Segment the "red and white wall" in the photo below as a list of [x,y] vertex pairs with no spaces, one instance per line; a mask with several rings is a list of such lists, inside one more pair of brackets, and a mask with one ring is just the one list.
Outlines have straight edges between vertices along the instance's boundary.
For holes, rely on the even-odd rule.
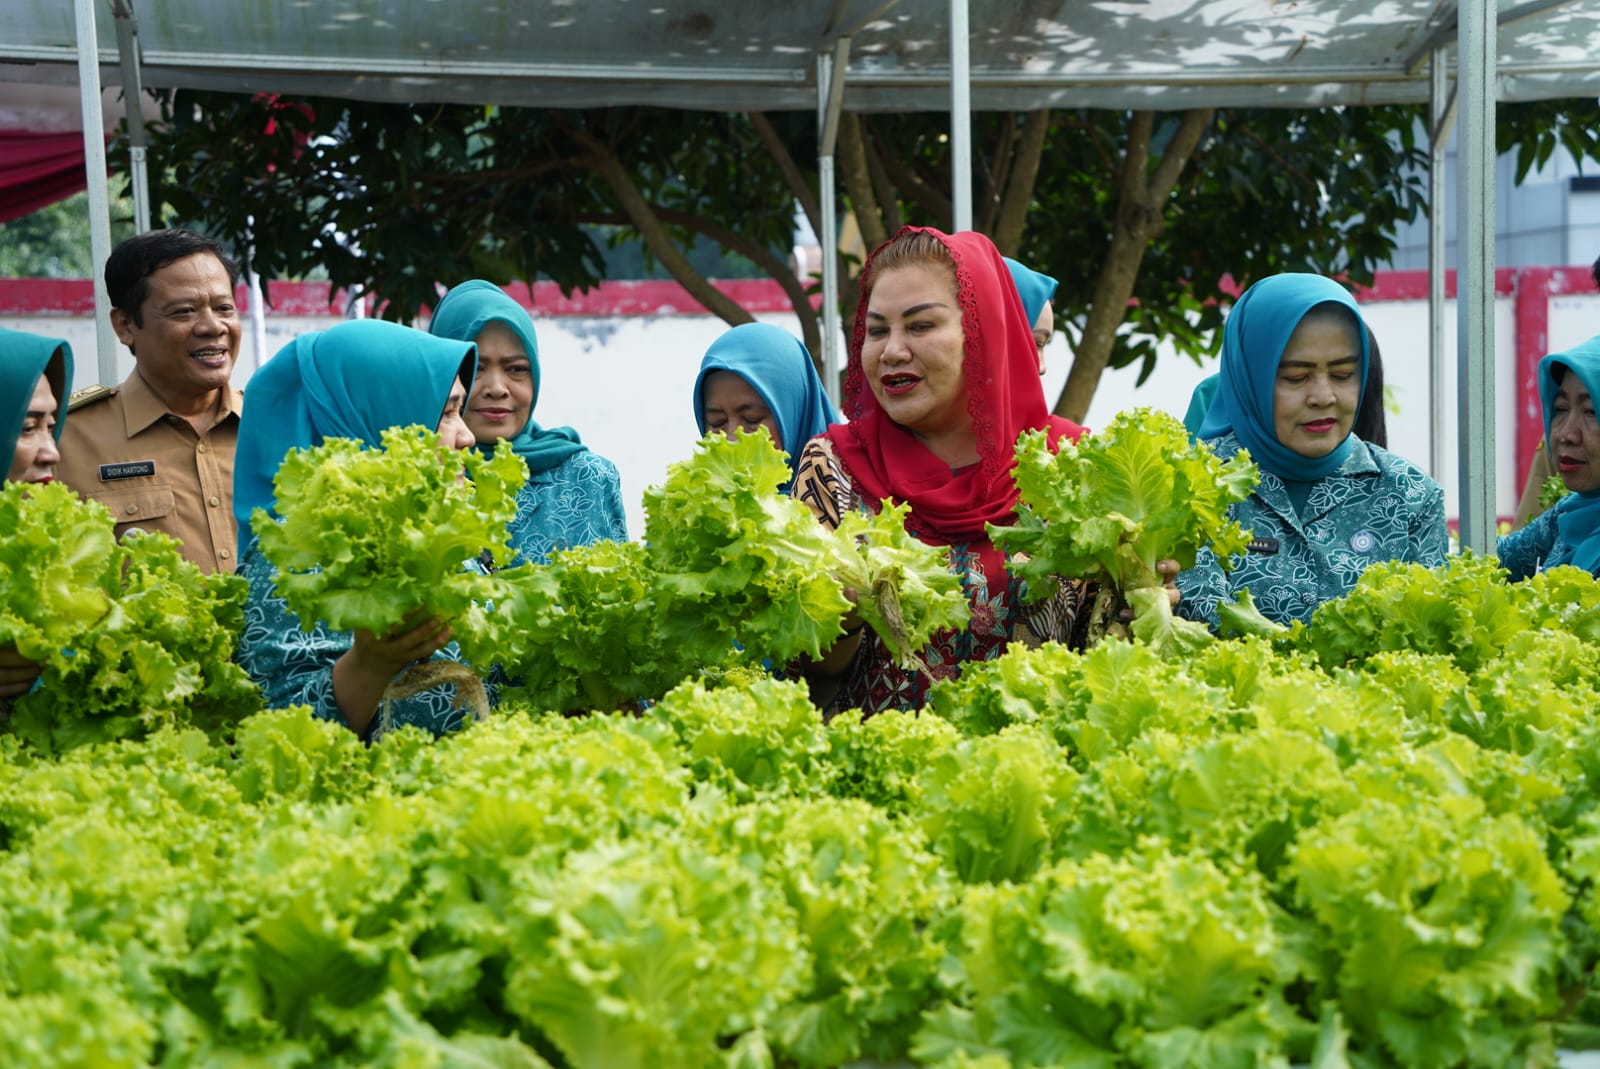
[[[622,473],[631,534],[642,532],[641,493],[662,479],[667,465],[690,454],[697,434],[689,397],[702,354],[725,327],[671,282],[608,282],[592,292],[565,298],[553,284],[508,288],[536,316],[543,378],[536,416],[545,426],[572,425],[595,451],[615,462]],[[1513,511],[1529,459],[1542,431],[1533,371],[1540,357],[1600,334],[1600,302],[1587,267],[1527,267],[1496,272],[1498,503],[1502,516]],[[1358,298],[1382,348],[1391,411],[1388,420],[1391,449],[1429,468],[1430,405],[1426,272],[1384,272]],[[93,294],[89,281],[0,280],[0,326],[67,338],[77,356],[77,386],[96,379]],[[262,353],[257,353],[248,327],[235,381],[246,386],[251,371],[298,333],[325,328],[343,318],[343,294],[331,298],[326,284],[281,282],[270,285]],[[1194,385],[1214,370],[1214,361],[1201,366],[1165,351],[1148,383],[1136,387],[1137,368],[1106,373],[1086,421],[1101,426],[1122,408],[1143,404],[1183,415]],[[731,280],[719,286],[760,318],[799,333],[792,311],[775,283]],[[1455,376],[1452,360],[1444,382],[1448,404],[1443,470],[1433,473],[1446,488],[1448,511],[1456,514]],[[1059,334],[1048,350],[1044,388],[1052,399],[1060,392],[1071,359],[1066,342]],[[1446,352],[1454,352],[1454,302],[1446,308]],[[123,352],[120,371],[131,369],[131,358]],[[241,290],[241,308],[248,309],[248,294]]]

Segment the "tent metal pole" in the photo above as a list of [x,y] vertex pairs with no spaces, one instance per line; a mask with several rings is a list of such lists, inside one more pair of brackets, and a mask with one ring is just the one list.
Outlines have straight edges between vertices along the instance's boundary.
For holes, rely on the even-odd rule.
[[117,365],[117,342],[110,323],[110,303],[105,286],[102,268],[111,251],[106,155],[94,0],[75,0],[75,21],[89,211],[91,256],[94,270],[98,380],[105,385],[121,381]]
[[950,0],[950,46],[951,144],[953,231],[971,230],[972,225],[972,154],[969,41],[969,14],[967,0]]
[[145,233],[151,229],[147,156],[148,141],[143,120],[142,101],[143,96],[141,62],[137,42],[137,23],[129,0],[112,0],[113,13],[116,21],[120,67],[130,145],[130,183],[133,195],[136,233]]
[[1446,467],[1446,415],[1448,404],[1445,369],[1446,323],[1445,313],[1447,256],[1446,227],[1446,203],[1447,195],[1446,152],[1455,117],[1455,95],[1450,81],[1445,50],[1441,47],[1431,54],[1430,84],[1429,243],[1429,289],[1428,306],[1429,328],[1430,438],[1430,473],[1436,480],[1442,478]]
[[1485,554],[1494,551],[1497,522],[1495,431],[1494,277],[1496,264],[1495,201],[1494,77],[1497,56],[1496,5],[1486,0],[1463,0],[1459,8],[1458,83],[1461,134],[1458,159],[1457,294],[1459,420],[1460,540],[1462,548]]
[[839,378],[842,331],[839,312],[838,236],[835,169],[835,150],[851,39],[847,36],[836,41],[833,54],[823,53],[817,57],[819,177],[820,191],[819,221],[823,288],[822,317],[823,379],[827,395],[839,408],[841,388]]

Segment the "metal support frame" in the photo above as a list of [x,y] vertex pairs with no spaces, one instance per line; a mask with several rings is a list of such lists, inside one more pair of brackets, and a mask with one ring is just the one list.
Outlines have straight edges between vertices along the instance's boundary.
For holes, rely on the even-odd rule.
[[[1408,75],[1415,75],[1435,52],[1446,47],[1458,38],[1460,22],[1459,6],[1455,11],[1450,12],[1406,58],[1405,68]],[[1552,9],[1570,5],[1574,0],[1526,0],[1522,3],[1496,12],[1496,24],[1502,27],[1542,14]]]
[[1445,379],[1445,315],[1447,259],[1446,240],[1446,150],[1456,113],[1456,94],[1449,75],[1445,50],[1441,47],[1432,53],[1430,76],[1429,138],[1430,144],[1429,183],[1429,289],[1428,306],[1429,328],[1430,440],[1430,474],[1436,479],[1442,478],[1445,468],[1446,414],[1449,408]]
[[835,152],[851,38],[843,35],[836,41],[832,54],[822,53],[817,58],[819,177],[820,191],[819,221],[823,290],[822,319],[823,376],[825,391],[838,408],[841,390],[839,376],[842,329],[839,312],[838,235],[835,169]]
[[100,267],[110,255],[109,201],[106,181],[107,161],[105,146],[95,8],[95,0],[75,0],[74,11],[78,50],[78,68],[89,207],[91,258],[96,267],[94,278],[98,377],[101,383],[110,384],[120,381],[117,363],[118,343],[110,324],[110,303]]
[[951,146],[953,231],[971,230],[973,217],[972,148],[969,42],[969,14],[967,0],[950,0],[950,40]]
[[111,0],[117,33],[120,68],[130,145],[130,180],[134,204],[136,232],[143,233],[151,229],[147,154],[148,140],[145,131],[142,108],[142,73],[137,41],[137,23],[130,0]]
[[1488,0],[1463,0],[1458,9],[1459,27],[1457,84],[1461,107],[1457,225],[1458,425],[1460,540],[1462,548],[1485,554],[1493,551],[1497,532],[1495,432],[1494,280],[1496,261],[1494,86],[1497,47],[1496,6]]

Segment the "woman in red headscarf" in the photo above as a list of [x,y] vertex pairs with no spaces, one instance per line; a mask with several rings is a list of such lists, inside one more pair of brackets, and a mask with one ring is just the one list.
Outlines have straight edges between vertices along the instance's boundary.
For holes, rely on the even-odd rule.
[[906,227],[874,252],[865,266],[845,385],[844,407],[850,423],[834,425],[806,445],[791,492],[831,527],[850,509],[876,509],[885,497],[911,505],[907,528],[926,543],[948,547],[951,566],[961,577],[973,611],[966,630],[941,632],[921,654],[929,673],[899,668],[874,634],[853,626],[823,659],[800,666],[818,703],[830,710],[859,707],[868,712],[921,707],[933,678],[955,678],[965,662],[997,658],[1013,640],[1034,644],[1050,640],[1073,643],[1084,584],[1063,581],[1055,596],[1030,607],[1022,605],[1022,582],[1009,574],[1004,556],[988,539],[985,525],[1013,522],[1018,494],[1011,475],[1016,440],[1024,430],[1046,428],[1052,444],[1084,434],[1083,427],[1050,414],[1040,382],[1036,346],[1012,277],[997,248],[982,234]]

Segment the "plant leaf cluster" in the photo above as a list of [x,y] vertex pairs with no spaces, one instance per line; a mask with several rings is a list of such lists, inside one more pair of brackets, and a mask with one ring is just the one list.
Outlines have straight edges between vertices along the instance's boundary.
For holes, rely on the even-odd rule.
[[533,700],[555,710],[608,709],[659,697],[682,680],[739,665],[784,665],[801,654],[817,657],[843,634],[842,620],[853,606],[843,591],[854,590],[856,611],[902,656],[914,656],[938,630],[965,624],[967,599],[940,550],[918,542],[904,531],[904,508],[886,508],[871,517],[850,517],[837,531],[823,527],[803,504],[777,491],[791,477],[783,455],[763,432],[729,439],[714,435],[702,440],[693,457],[670,467],[664,483],[645,492],[646,526],[643,544],[600,543],[556,552],[547,565],[527,564],[495,576],[504,594],[497,615],[507,618],[510,635],[496,657]]
[[419,427],[385,429],[378,449],[352,439],[331,438],[312,448],[290,451],[274,477],[276,517],[258,508],[251,526],[264,557],[276,568],[275,589],[308,630],[318,621],[338,630],[361,628],[384,635],[416,609],[449,621],[469,658],[481,659],[505,642],[499,619],[490,611],[498,584],[476,564],[483,556],[496,566],[510,560],[507,525],[516,513],[516,494],[527,478],[525,465],[503,440],[492,456],[446,449],[435,432]]
[[1201,626],[1174,619],[1156,564],[1171,559],[1182,568],[1192,567],[1197,549],[1210,544],[1221,559],[1244,550],[1248,535],[1228,515],[1229,506],[1246,498],[1259,476],[1245,451],[1223,463],[1168,414],[1143,408],[1122,412],[1100,431],[1052,451],[1044,431],[1026,432],[1019,438],[1014,476],[1020,497],[1015,524],[989,527],[994,543],[1017,558],[1011,569],[1028,582],[1028,596],[1036,601],[1048,594],[1053,576],[1073,577],[1100,583],[1134,609],[1132,631],[1142,640],[1174,653],[1207,642]]
[[176,542],[163,534],[147,533],[116,541],[113,518],[100,503],[82,501],[62,483],[33,486],[6,482],[0,492],[0,556],[0,646],[9,645],[44,669],[35,688],[15,701],[7,727],[12,734],[45,751],[62,750],[93,742],[142,735],[163,726],[196,724],[214,727],[259,708],[259,693],[232,659],[243,624],[244,579],[224,574],[207,575],[181,556]]
[[1463,608],[1451,626],[1478,635],[1468,647],[1399,648],[1374,633],[1326,663],[1309,634],[1215,642],[1179,662],[1138,644],[1017,649],[936,687],[930,713],[820,718],[800,685],[761,676],[685,682],[648,710],[565,718],[523,703],[439,740],[405,728],[372,745],[302,709],[256,713],[215,739],[181,726],[54,755],[0,739],[0,1033],[25,1064],[366,1066],[491,1065],[537,1069],[672,1066],[830,1069],[858,1062],[934,1067],[1316,1066],[1445,1069],[1553,1063],[1556,1046],[1575,1040],[1599,957],[1597,879],[1600,664],[1592,636],[1600,583],[1570,569],[1512,588],[1494,567],[1468,557],[1433,572],[1392,571],[1356,588],[1333,617],[1354,620],[1446,590]]

